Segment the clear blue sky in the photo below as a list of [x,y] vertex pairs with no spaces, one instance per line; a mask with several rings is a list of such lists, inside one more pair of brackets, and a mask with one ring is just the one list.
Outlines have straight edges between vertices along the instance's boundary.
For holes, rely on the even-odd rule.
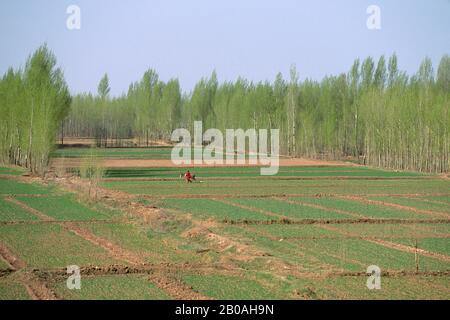
[[[421,60],[428,55],[436,68],[441,56],[450,52],[450,0],[344,0],[340,1],[258,0],[129,0],[1,0],[0,5],[0,74],[4,73],[9,66],[22,67],[29,54],[44,42],[53,50],[64,72],[72,93],[89,91],[96,92],[98,82],[105,72],[109,74],[112,93],[116,95],[126,92],[130,83],[140,79],[147,68],[154,68],[163,80],[178,77],[184,91],[190,91],[201,77],[208,76],[216,69],[219,81],[235,80],[239,75],[254,81],[273,80],[279,70],[287,79],[290,64],[295,63],[301,78],[320,79],[326,75],[347,72],[356,57],[391,55],[395,50],[399,59],[399,67],[411,74],[416,71]],[[81,30],[70,31],[66,27],[66,9],[71,3],[81,7]],[[366,28],[367,8],[371,3],[381,7],[381,30],[370,30]]]

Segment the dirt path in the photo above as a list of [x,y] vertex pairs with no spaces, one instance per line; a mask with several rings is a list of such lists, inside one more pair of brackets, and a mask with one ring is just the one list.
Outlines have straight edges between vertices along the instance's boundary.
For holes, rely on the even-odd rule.
[[[198,263],[184,262],[182,263],[147,263],[143,265],[114,264],[110,265],[98,266],[89,265],[85,266],[80,266],[80,274],[83,276],[118,275],[135,274],[152,274],[156,272],[162,272],[171,273],[179,271],[187,272],[197,274],[210,274],[216,271],[222,271],[228,274],[232,274],[237,275],[238,273],[231,269],[229,265],[220,263]],[[53,282],[63,280],[67,278],[67,272],[65,268],[47,268],[45,269],[34,269],[33,272],[43,279]]]
[[[79,236],[95,245],[103,248],[108,251],[111,256],[115,258],[126,262],[132,265],[142,266],[146,264],[146,260],[140,255],[129,250],[124,249],[117,245],[107,240],[97,236],[90,232],[74,224],[69,225],[65,225],[66,228]],[[160,272],[156,272],[149,277],[150,280],[161,289],[168,293],[172,298],[183,300],[202,300],[209,299],[208,297],[194,291],[183,283],[167,275],[167,270]]]
[[[112,257],[130,264],[133,265],[144,265],[146,261],[142,256],[129,250],[124,249],[108,240],[97,236],[88,230],[75,223],[63,222],[59,224],[66,230],[73,233],[97,246],[98,246],[106,250]],[[208,297],[202,295],[192,290],[182,283],[165,275],[164,273],[159,273],[151,276],[151,280],[159,287],[165,291],[174,298],[179,299],[208,299]],[[34,214],[44,220],[48,221],[52,219],[43,213],[35,209],[29,207],[14,199],[13,202]]]
[[157,274],[157,273],[150,276],[149,279],[151,281],[157,286],[169,294],[169,295],[178,300],[210,300],[210,298],[197,292],[193,290],[193,288],[187,285],[180,281],[170,279],[166,277],[161,273]]
[[31,213],[35,216],[44,221],[54,221],[56,220],[52,218],[35,209],[16,199],[12,197],[5,197],[4,199],[14,204]]
[[[162,271],[175,271],[181,269],[191,271],[197,274],[209,274],[212,272],[220,270],[221,271],[225,270],[226,274],[238,275],[237,273],[221,265],[214,264],[212,265],[203,265],[185,263],[183,264],[174,264],[150,265],[143,267],[131,267],[126,265],[92,266],[80,266],[80,275],[85,276],[118,275],[135,274],[151,274]],[[367,276],[368,274],[362,270],[357,272],[332,269],[330,265],[330,270],[317,272],[301,271],[296,271],[293,273],[280,272],[284,275],[289,274],[297,276],[300,278],[325,278],[342,277]],[[422,271],[386,270],[381,273],[387,276],[396,277],[415,276],[420,275],[437,276],[446,276],[450,275],[450,270],[440,271]],[[50,282],[55,282],[63,280],[67,278],[66,269],[40,269],[33,271],[37,278]],[[365,264],[360,264],[365,267]]]
[[450,219],[390,219],[392,218],[378,219],[367,218],[361,219],[309,219],[311,218],[295,220],[291,219],[283,218],[284,219],[272,220],[256,220],[246,219],[240,220],[224,219],[222,223],[234,225],[267,225],[276,224],[309,225],[313,224],[322,225],[345,224],[450,224]]
[[22,282],[31,298],[34,300],[59,300],[58,296],[41,281],[34,276],[33,274],[29,273],[23,273],[19,278]]
[[[229,237],[212,232],[211,228],[219,227],[221,225],[217,221],[209,219],[207,220],[198,220],[193,218],[191,213],[188,217],[193,226],[181,234],[182,237],[189,238],[196,238],[201,237],[206,240],[211,242],[212,248],[206,251],[214,251],[218,253],[223,252],[232,248],[236,248],[236,254],[231,256],[230,259],[244,261],[248,261],[256,257],[266,256],[266,253],[251,246],[231,239]],[[179,215],[186,215],[186,212],[175,209],[167,209],[167,211],[173,212]],[[223,263],[227,263],[228,259],[223,259]],[[232,268],[237,268],[233,264]]]
[[403,244],[395,243],[381,239],[369,239],[365,238],[365,240],[382,245],[389,248],[395,249],[401,251],[420,254],[420,255],[429,257],[443,261],[448,262],[450,262],[450,256],[434,252],[428,251],[424,249],[417,248],[409,246]]
[[19,270],[25,267],[26,266],[25,262],[24,262],[12,253],[6,246],[6,245],[0,242],[0,258],[13,270]]
[[32,273],[25,270],[27,264],[15,255],[2,243],[0,243],[0,256],[10,267],[14,271],[18,272],[18,281],[23,285],[30,296],[34,300],[54,300],[58,298],[54,292],[46,286],[46,284],[35,277]]

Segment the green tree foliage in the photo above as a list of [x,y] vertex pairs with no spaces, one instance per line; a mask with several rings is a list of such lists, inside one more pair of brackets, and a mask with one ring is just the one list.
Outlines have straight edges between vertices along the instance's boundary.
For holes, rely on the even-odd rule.
[[110,90],[109,83],[109,79],[107,74],[106,73],[100,81],[98,87],[98,95],[103,99],[105,99],[109,94]]
[[[397,55],[386,58],[382,55],[376,63],[371,57],[355,60],[348,73],[326,77],[320,81],[306,79],[300,82],[295,65],[291,67],[290,77],[287,81],[279,73],[272,82],[252,82],[242,78],[220,84],[214,71],[210,77],[201,79],[190,93],[182,94],[178,80],[161,81],[155,70],[147,70],[140,81],[131,84],[127,93],[118,97],[109,97],[109,82],[106,74],[99,83],[97,95],[81,94],[73,97],[70,113],[64,121],[64,134],[75,137],[96,137],[100,146],[123,145],[125,139],[135,138],[140,145],[148,145],[150,141],[158,139],[169,140],[173,128],[184,127],[192,130],[193,121],[202,120],[204,129],[214,127],[223,130],[229,128],[280,129],[280,150],[285,155],[325,159],[339,159],[351,157],[365,164],[394,169],[434,172],[447,172],[449,167],[450,90],[450,56],[444,55],[435,74],[430,58],[423,59],[416,74],[410,77],[398,69]],[[70,100],[61,72],[55,68],[55,59],[46,47],[41,47],[29,60],[24,70],[8,70],[0,82],[0,106],[3,117],[0,124],[2,161],[29,166],[34,172],[43,170],[58,126],[68,111],[67,106]]]
[[0,125],[2,133],[0,143],[0,156],[2,162],[25,166],[35,173],[44,174],[48,163],[48,156],[54,145],[55,138],[62,119],[67,116],[71,102],[71,98],[61,70],[56,67],[56,58],[50,50],[44,45],[36,50],[34,54],[29,58],[23,71],[15,71],[10,68],[0,81]]

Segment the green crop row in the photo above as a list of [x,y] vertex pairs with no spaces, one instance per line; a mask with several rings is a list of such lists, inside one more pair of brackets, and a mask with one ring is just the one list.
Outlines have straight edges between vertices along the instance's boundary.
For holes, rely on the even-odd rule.
[[370,197],[369,199],[381,201],[391,203],[398,204],[403,206],[414,207],[414,208],[428,210],[433,211],[450,213],[450,204],[438,203],[426,201],[419,198],[415,198],[407,197],[409,198],[397,197]]
[[57,294],[64,299],[71,300],[131,300],[135,299],[142,300],[148,300],[171,299],[168,295],[148,280],[148,276],[140,275],[106,275],[102,276],[90,276],[81,278],[81,289],[67,289],[66,281],[58,282],[53,288]]
[[0,221],[6,221],[29,220],[38,220],[38,218],[34,215],[17,205],[1,198],[0,199]]
[[165,199],[161,201],[161,206],[164,208],[171,208],[176,209],[193,214],[200,218],[214,218],[221,221],[225,219],[234,220],[242,220],[246,219],[251,220],[266,220],[277,219],[274,216],[237,207],[217,201],[209,199]]
[[446,181],[442,179],[418,180],[298,180],[252,179],[242,178],[234,180],[207,180],[200,182],[188,184],[181,180],[177,181],[108,181],[102,182],[102,186],[112,189],[123,191],[132,194],[140,194],[172,196],[182,194],[198,195],[199,194],[212,196],[217,195],[229,194],[238,196],[253,195],[275,195],[298,194],[312,195],[321,194],[352,194],[356,195],[379,194],[403,194],[414,193],[419,194],[438,193],[448,189],[450,186],[450,181]]
[[110,213],[93,210],[75,200],[75,198],[71,195],[64,195],[62,196],[34,197],[16,197],[16,199],[37,210],[57,220],[81,220],[104,219],[112,218]]
[[46,187],[36,184],[23,183],[11,180],[0,179],[0,195],[3,194],[48,194],[52,192],[53,188]]
[[118,263],[120,262],[114,259],[102,248],[96,246],[71,232],[64,230],[61,226],[54,224],[33,224],[29,225],[0,225],[0,240],[9,246],[12,252],[17,255],[30,267],[44,268],[61,267],[65,267],[69,265],[84,265],[97,264],[102,265],[107,264]]
[[187,275],[182,277],[182,280],[189,285],[193,287],[193,289],[215,299],[238,299],[251,300],[258,299],[262,300],[273,299],[281,299],[280,295],[276,295],[276,291],[264,286],[257,281],[236,276],[214,275]]
[[350,215],[342,214],[309,207],[298,204],[285,202],[281,200],[268,199],[264,198],[260,199],[252,198],[254,199],[237,198],[230,200],[231,202],[256,208],[269,211],[288,218],[296,219],[347,219],[352,218]]
[[406,211],[399,210],[380,205],[365,203],[354,200],[352,200],[324,197],[294,197],[289,199],[291,200],[308,203],[325,207],[331,209],[331,210],[336,209],[350,212],[360,214],[361,216],[373,218],[385,218],[408,219],[423,219],[430,218],[430,215]]

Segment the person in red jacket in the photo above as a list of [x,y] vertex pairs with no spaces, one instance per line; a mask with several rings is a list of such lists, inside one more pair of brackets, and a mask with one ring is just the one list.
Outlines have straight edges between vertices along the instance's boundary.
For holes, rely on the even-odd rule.
[[184,177],[187,183],[192,183],[193,177],[190,172],[189,170],[185,173]]

